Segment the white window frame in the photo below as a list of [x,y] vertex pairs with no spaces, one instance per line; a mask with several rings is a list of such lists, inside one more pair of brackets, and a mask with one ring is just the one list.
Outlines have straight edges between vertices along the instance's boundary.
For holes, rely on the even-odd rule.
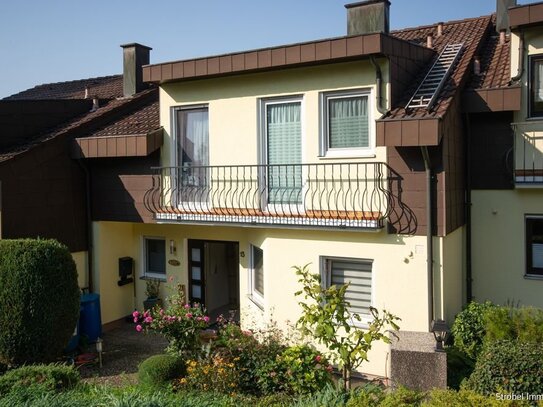
[[[292,95],[260,98],[258,101],[258,131],[259,129],[258,149],[259,163],[266,166],[269,164],[268,155],[267,113],[267,105],[291,103],[300,103],[301,137],[301,162],[295,164],[301,164],[304,162],[305,146],[305,99],[303,94],[296,94]],[[261,202],[261,208],[273,211],[291,213],[291,212],[298,213],[303,212],[305,193],[307,186],[305,182],[306,178],[306,167],[302,165],[302,190],[301,194],[302,198],[302,202],[298,204],[268,204],[268,193],[267,189],[262,195]],[[263,179],[267,178],[265,172],[267,169],[261,168],[259,178]]]
[[249,292],[249,296],[254,303],[262,309],[264,305],[264,299],[265,293],[259,293],[255,286],[255,273],[256,271],[254,265],[254,249],[260,250],[262,254],[263,263],[262,270],[262,274],[263,284],[265,288],[264,269],[264,253],[263,249],[255,245],[251,244],[249,248],[249,279],[248,284]]
[[[166,250],[167,250],[166,243],[166,238],[157,236],[142,236],[142,258],[141,277],[144,279],[157,279],[163,281],[167,281],[167,276],[166,257],[167,255]],[[147,250],[147,240],[163,241],[165,250],[164,253],[164,263],[165,265],[164,274],[160,273],[150,272],[147,269],[147,259],[148,255]]]
[[[320,256],[319,260],[320,266],[321,284],[323,288],[328,288],[331,284],[331,265],[333,261],[345,261],[357,263],[367,263],[371,264],[371,279],[370,306],[375,307],[375,272],[374,259],[328,256]],[[351,322],[351,325],[362,328],[367,328],[373,319],[372,315],[359,314],[361,318],[360,322],[354,318]]]
[[[320,129],[319,152],[320,158],[354,158],[375,157],[375,128],[373,118],[373,92],[371,88],[361,88],[357,89],[352,89],[321,92],[319,104],[320,114]],[[329,100],[345,98],[359,97],[367,97],[368,119],[368,147],[330,148],[329,137]]]

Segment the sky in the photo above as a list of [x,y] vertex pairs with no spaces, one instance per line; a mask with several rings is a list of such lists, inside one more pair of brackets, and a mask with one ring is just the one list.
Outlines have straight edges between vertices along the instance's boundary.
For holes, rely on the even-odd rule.
[[[344,6],[349,0],[191,0],[46,0],[0,0],[0,99],[40,84],[122,73],[122,44],[136,42],[152,47],[150,63],[156,63],[346,35],[346,11]],[[496,8],[496,0],[391,0],[391,30],[490,14]],[[518,4],[534,2],[527,0]]]

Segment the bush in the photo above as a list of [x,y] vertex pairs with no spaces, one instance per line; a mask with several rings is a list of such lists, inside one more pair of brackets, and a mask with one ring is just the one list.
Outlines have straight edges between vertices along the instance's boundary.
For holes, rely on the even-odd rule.
[[37,385],[46,390],[50,391],[68,389],[74,387],[79,381],[79,372],[70,366],[55,364],[49,365],[37,365],[25,366],[15,369],[9,371],[0,377],[0,395],[5,395],[11,392],[15,388],[26,388],[30,386]]
[[169,383],[173,380],[181,376],[185,373],[185,364],[183,360],[178,357],[166,354],[162,354],[152,356],[143,361],[139,366],[138,373],[138,381],[141,385],[155,387],[163,386]]
[[296,402],[291,404],[294,407],[325,407],[344,407],[349,399],[349,392],[346,392],[342,389],[336,387],[332,385],[328,385],[322,390],[310,396],[302,398]]
[[518,407],[529,406],[529,402],[515,401],[510,401],[498,400],[495,395],[485,396],[469,390],[451,391],[453,390],[443,390],[433,390],[427,395],[427,400],[421,405],[425,407]]
[[332,368],[324,356],[313,348],[307,345],[291,346],[282,352],[282,354],[277,356],[275,360],[264,365],[257,371],[258,381],[263,393],[266,394],[272,394],[279,391],[283,391],[293,394],[301,394],[314,393],[323,389],[327,384],[331,383],[331,374]]
[[370,383],[357,388],[352,391],[349,400],[346,405],[346,407],[378,407],[385,397],[385,393],[383,387]]
[[457,315],[451,329],[454,339],[454,346],[470,357],[475,360],[482,349],[484,338],[486,334],[485,325],[485,316],[488,311],[496,307],[495,305],[488,301],[484,303],[471,302],[464,310]]
[[448,387],[458,390],[463,380],[468,378],[472,374],[475,364],[473,360],[464,353],[455,347],[446,347],[447,357],[447,381]]
[[233,323],[224,323],[219,331],[217,340],[212,345],[211,354],[219,356],[225,361],[229,363],[233,363],[237,379],[237,388],[241,393],[258,395],[264,392],[257,379],[259,370],[265,366],[275,362],[277,355],[281,355],[285,347],[277,336],[275,331],[266,331],[260,332],[260,341],[256,339],[254,333],[248,330],[243,330],[237,325]]
[[477,361],[474,372],[465,383],[465,387],[482,394],[489,395],[497,393],[504,393],[519,394],[523,393],[534,394],[543,394],[543,348],[541,344],[510,341],[497,341],[484,348]]
[[485,323],[486,333],[485,342],[491,342],[499,340],[517,340],[523,342],[532,342],[543,343],[543,310],[538,308],[530,307],[515,308],[509,307],[497,307],[488,311],[485,316]]
[[78,287],[76,266],[67,248],[54,240],[0,240],[0,363],[12,365],[53,361],[61,355],[73,332],[79,315],[80,292]]
[[404,407],[419,406],[424,399],[425,393],[407,389],[403,387],[399,387],[399,388],[387,394],[384,398],[379,405],[379,407]]

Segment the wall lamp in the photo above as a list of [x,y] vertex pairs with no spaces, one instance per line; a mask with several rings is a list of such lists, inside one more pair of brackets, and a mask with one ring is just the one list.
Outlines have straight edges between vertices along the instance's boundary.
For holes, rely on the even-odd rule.
[[435,350],[440,352],[444,352],[443,344],[445,341],[449,332],[449,328],[447,324],[444,320],[439,319],[431,321],[431,329],[430,329],[433,334],[436,341],[436,345]]

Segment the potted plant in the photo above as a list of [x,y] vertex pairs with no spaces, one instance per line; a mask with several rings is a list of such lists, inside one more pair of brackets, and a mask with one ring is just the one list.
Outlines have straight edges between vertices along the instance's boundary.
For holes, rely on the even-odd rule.
[[145,310],[149,310],[153,308],[157,305],[161,306],[162,302],[159,297],[160,293],[160,287],[161,281],[157,279],[147,279],[146,282],[146,291],[147,299],[143,302]]

